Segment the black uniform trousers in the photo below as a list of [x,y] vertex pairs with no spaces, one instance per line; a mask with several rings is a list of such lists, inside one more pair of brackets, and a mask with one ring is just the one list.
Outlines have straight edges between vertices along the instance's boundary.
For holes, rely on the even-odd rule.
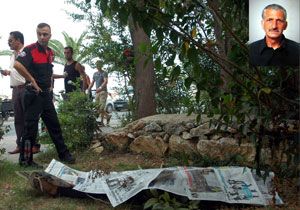
[[31,163],[33,159],[32,148],[36,140],[38,131],[38,125],[40,117],[41,117],[47,128],[50,136],[55,146],[58,153],[59,158],[63,158],[65,154],[69,152],[66,145],[65,145],[57,115],[52,99],[53,97],[52,92],[48,91],[48,90],[38,93],[30,86],[26,86],[24,93],[24,115],[25,121],[24,132],[21,141],[21,146],[20,155],[19,159],[20,163]]

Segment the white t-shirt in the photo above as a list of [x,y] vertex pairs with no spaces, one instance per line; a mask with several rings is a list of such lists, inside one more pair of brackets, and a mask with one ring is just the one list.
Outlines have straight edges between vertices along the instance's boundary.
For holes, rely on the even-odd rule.
[[[10,86],[13,87],[25,84],[25,78],[19,74],[17,70],[13,67],[14,65],[15,59],[16,61],[16,55],[14,51],[10,58]],[[18,52],[18,55],[21,51],[22,53],[23,48]]]

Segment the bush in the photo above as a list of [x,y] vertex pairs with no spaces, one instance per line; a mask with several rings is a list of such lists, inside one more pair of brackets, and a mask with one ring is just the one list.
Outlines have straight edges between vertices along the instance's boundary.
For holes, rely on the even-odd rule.
[[96,106],[93,102],[89,100],[88,96],[81,92],[76,91],[68,94],[68,99],[60,102],[58,109],[58,117],[60,122],[63,135],[66,144],[70,150],[75,150],[89,146],[93,138],[94,134],[98,129],[97,121],[96,120],[98,116]]

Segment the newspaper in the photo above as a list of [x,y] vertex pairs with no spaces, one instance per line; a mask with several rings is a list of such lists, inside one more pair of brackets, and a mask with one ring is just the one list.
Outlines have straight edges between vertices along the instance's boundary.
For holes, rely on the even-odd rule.
[[88,174],[87,178],[82,182],[76,185],[73,189],[79,191],[87,193],[102,194],[106,194],[103,186],[104,184],[104,178],[103,180],[104,173],[101,171],[90,171]]
[[224,202],[233,203],[249,204],[262,205],[267,205],[267,201],[260,191],[253,177],[250,169],[246,167],[222,167],[215,169],[216,173],[224,192]]
[[161,171],[158,176],[149,183],[148,188],[151,189],[158,189],[173,193],[178,195],[185,196],[187,195],[187,191],[186,178],[185,180],[183,176],[181,176],[179,169],[174,167],[175,168],[166,168]]
[[143,190],[148,188],[149,183],[163,170],[161,169],[150,169],[146,170],[139,170],[131,171],[117,172],[113,172],[108,175],[104,178],[104,188],[107,195],[113,207],[114,207],[124,202],[138,193]]
[[64,164],[53,159],[45,170],[45,172],[46,172],[59,178],[75,186],[76,185],[81,183],[84,182],[88,175],[88,173],[86,172],[82,172],[71,168],[65,165]]
[[[254,170],[253,169],[252,174],[257,184],[259,189],[263,195],[266,200],[267,203],[271,205],[274,203],[276,205],[282,205],[283,203],[282,199],[281,199],[276,191],[272,181],[275,176],[276,175],[272,172],[269,172],[268,176],[264,179],[264,178],[259,176],[256,174],[256,170]],[[264,177],[264,172],[262,172],[261,173]],[[275,200],[275,202],[273,201]]]
[[159,189],[179,195],[188,197],[191,200],[196,200],[219,201],[234,204],[269,205],[275,200],[275,204],[284,204],[275,191],[271,181],[275,174],[270,172],[270,176],[265,180],[257,176],[255,172],[246,167],[210,167],[206,168],[194,167],[175,167],[155,169],[143,169],[130,171],[114,172],[105,175],[102,171],[97,171],[83,172],[72,169],[53,159],[45,171],[74,185],[73,189],[81,192],[99,194],[106,194],[112,205],[114,207],[126,201],[143,190],[148,189]]

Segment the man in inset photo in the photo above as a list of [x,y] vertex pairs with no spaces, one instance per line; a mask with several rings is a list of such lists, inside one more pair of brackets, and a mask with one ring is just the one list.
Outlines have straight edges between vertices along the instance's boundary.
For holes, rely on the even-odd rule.
[[268,66],[291,67],[299,67],[299,43],[291,40],[285,37],[283,33],[287,29],[288,25],[287,18],[287,13],[286,9],[281,6],[277,4],[270,4],[265,7],[262,12],[262,17],[261,24],[263,29],[265,33],[265,37],[262,39],[254,42],[250,44],[250,65],[255,66]]

